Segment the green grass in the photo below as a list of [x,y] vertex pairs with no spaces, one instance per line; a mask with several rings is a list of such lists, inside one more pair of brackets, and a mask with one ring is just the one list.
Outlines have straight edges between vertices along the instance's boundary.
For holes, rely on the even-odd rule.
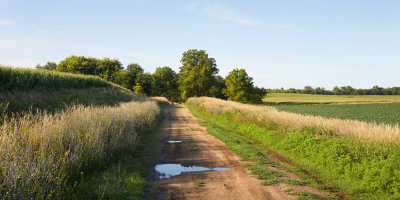
[[357,103],[380,102],[400,102],[400,95],[322,95],[308,94],[286,93],[268,93],[266,97],[263,100],[263,102],[270,105],[281,104],[321,104],[342,103]]
[[[226,144],[229,149],[233,151],[245,161],[250,161],[255,164],[245,163],[244,167],[250,170],[253,175],[257,178],[263,180],[262,185],[275,185],[284,181],[280,172],[274,171],[269,169],[268,166],[272,166],[285,169],[285,170],[289,168],[288,166],[274,163],[269,158],[270,153],[263,148],[255,141],[243,134],[235,125],[230,120],[224,117],[218,116],[211,116],[203,112],[200,112],[190,105],[188,107],[192,113],[197,117],[205,121],[199,121],[201,125],[206,127],[208,132]],[[289,166],[296,175],[300,175],[308,181],[303,184],[307,184],[311,186],[317,186],[321,189],[326,189],[325,187],[306,175],[300,170],[293,166]],[[331,196],[333,194],[327,193]]]
[[284,111],[318,116],[322,116],[328,118],[335,118],[356,120],[369,122],[373,122],[387,124],[395,125],[400,123],[400,103],[382,103],[378,104],[347,104],[325,105],[279,105],[273,106],[278,109]]
[[205,183],[201,180],[197,180],[196,179],[195,184],[197,187],[202,187],[204,184]]
[[26,91],[34,89],[49,89],[56,90],[65,88],[72,89],[81,89],[95,87],[111,87],[113,84],[102,79],[97,77],[84,75],[79,75],[59,72],[47,71],[31,69],[15,68],[7,67],[0,66],[0,92],[8,92],[17,90],[21,91],[22,90]]
[[[162,125],[160,122],[157,127],[144,130],[140,137],[134,152],[130,154],[125,154],[121,156],[113,163],[101,170],[99,170],[85,177],[82,177],[73,195],[74,199],[145,199],[152,194],[151,193],[150,185],[147,179],[148,168],[152,161],[156,156],[158,139],[158,135],[160,132]],[[162,105],[162,114],[164,109],[164,105]],[[203,184],[201,181],[199,187]]]
[[[243,123],[233,120],[239,117],[237,116],[225,115],[220,112],[216,114],[209,113],[204,110],[198,110],[191,103],[189,106],[195,115],[207,121],[209,125],[214,124],[223,124],[226,130],[231,130],[230,133],[237,133],[252,140],[257,141],[281,154],[303,168],[308,170],[313,176],[318,178],[327,182],[332,186],[349,195],[359,198],[388,199],[395,199],[400,198],[400,167],[399,163],[400,153],[400,147],[396,146],[391,146],[383,147],[378,144],[376,150],[371,151],[376,145],[372,143],[363,143],[361,140],[358,144],[353,140],[349,141],[346,137],[341,137],[317,136],[313,133],[305,131],[282,133],[270,130],[266,127],[258,126],[250,123]],[[213,135],[213,129],[208,130]],[[307,184],[308,179],[302,181]],[[238,139],[238,141],[247,141]],[[228,147],[231,145],[227,142]]]

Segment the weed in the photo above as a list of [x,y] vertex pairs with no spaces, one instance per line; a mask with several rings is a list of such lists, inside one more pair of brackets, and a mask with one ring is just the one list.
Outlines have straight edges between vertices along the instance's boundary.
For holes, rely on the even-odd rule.
[[205,183],[201,180],[196,180],[195,183],[196,186],[199,187],[203,186],[204,184]]

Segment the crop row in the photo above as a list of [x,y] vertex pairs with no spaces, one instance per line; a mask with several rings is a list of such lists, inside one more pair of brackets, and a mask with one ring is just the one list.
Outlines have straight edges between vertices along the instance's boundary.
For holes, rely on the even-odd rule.
[[395,125],[400,123],[400,103],[382,103],[378,104],[346,104],[324,105],[281,105],[273,106],[278,109],[284,111],[317,116],[321,116],[329,118],[335,118],[356,120],[369,122],[373,122],[387,124]]
[[92,76],[71,74],[59,72],[49,71],[36,70],[32,69],[26,69],[6,67],[0,66],[0,92],[4,92],[16,90],[20,90],[43,89],[53,89],[57,90],[62,88],[75,89],[80,89],[94,87],[108,87],[112,86],[112,84],[100,78]]

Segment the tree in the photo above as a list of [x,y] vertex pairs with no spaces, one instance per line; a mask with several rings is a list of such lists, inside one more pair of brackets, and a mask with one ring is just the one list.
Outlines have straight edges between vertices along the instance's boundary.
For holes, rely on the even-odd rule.
[[[151,96],[151,89],[152,91],[151,84],[151,74],[149,73],[139,73],[136,80],[136,85],[135,87],[139,85],[142,87],[143,91],[142,93],[148,95],[146,96]],[[136,92],[136,89],[135,90]]]
[[122,68],[123,70],[122,64],[116,59],[110,60],[112,59],[106,58],[104,58],[104,59],[100,61],[98,66],[97,67],[97,74],[95,74],[106,80],[111,81],[113,81],[115,77],[112,75],[116,74],[114,73],[121,70]]
[[68,57],[64,60],[60,62],[56,69],[57,71],[73,73],[78,74],[82,74],[98,76],[104,79],[109,81],[113,81],[115,73],[122,69],[122,64],[118,60],[114,59],[105,58],[102,60],[95,58],[91,57],[77,56],[73,55]]
[[52,71],[56,70],[56,69],[58,65],[54,62],[47,62],[45,65],[41,66],[40,64],[36,65],[36,69],[41,70],[45,70]]
[[248,75],[244,69],[238,69],[236,68],[229,73],[225,79],[225,83],[226,87],[223,92],[227,96],[229,100],[236,101],[243,103],[260,103],[262,102],[262,98],[266,95],[266,90],[262,88],[258,88],[253,86],[252,78],[248,76]]
[[133,87],[135,87],[137,82],[137,80],[140,74],[143,74],[144,72],[143,68],[138,64],[136,63],[132,63],[128,65],[126,70],[121,70],[115,73],[114,75],[115,77],[114,82],[128,89],[133,90]]
[[210,96],[211,92],[210,90],[216,81],[216,75],[219,71],[216,66],[216,62],[214,58],[209,58],[205,50],[191,49],[183,53],[183,56],[181,60],[182,66],[180,67],[179,78],[179,89],[181,92],[181,96],[184,101],[189,97],[200,96]]
[[158,67],[155,72],[151,75],[152,80],[151,87],[151,95],[154,96],[163,96],[170,100],[170,101],[175,102],[179,100],[178,81],[178,74],[169,67]]

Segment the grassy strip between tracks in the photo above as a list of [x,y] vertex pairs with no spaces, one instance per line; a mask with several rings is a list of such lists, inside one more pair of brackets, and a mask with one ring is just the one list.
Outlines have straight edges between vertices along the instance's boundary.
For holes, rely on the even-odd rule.
[[[202,126],[206,127],[208,132],[226,144],[229,149],[233,151],[245,161],[251,161],[243,166],[250,170],[255,177],[262,180],[262,185],[266,186],[269,185],[277,185],[282,183],[289,185],[306,185],[323,190],[329,189],[322,184],[310,177],[300,169],[285,163],[275,163],[270,160],[270,152],[266,150],[255,141],[245,136],[236,129],[234,124],[226,118],[219,116],[210,116],[203,112],[197,111],[193,106],[188,106],[191,112],[198,118],[202,119],[200,122]],[[323,197],[316,194],[304,191],[293,192],[293,189],[289,189],[286,193],[296,196],[300,199],[337,199],[338,197],[334,194],[326,191]],[[286,170],[292,172],[302,179],[301,182],[296,180],[283,178],[281,173],[277,171],[268,168],[272,167]]]

